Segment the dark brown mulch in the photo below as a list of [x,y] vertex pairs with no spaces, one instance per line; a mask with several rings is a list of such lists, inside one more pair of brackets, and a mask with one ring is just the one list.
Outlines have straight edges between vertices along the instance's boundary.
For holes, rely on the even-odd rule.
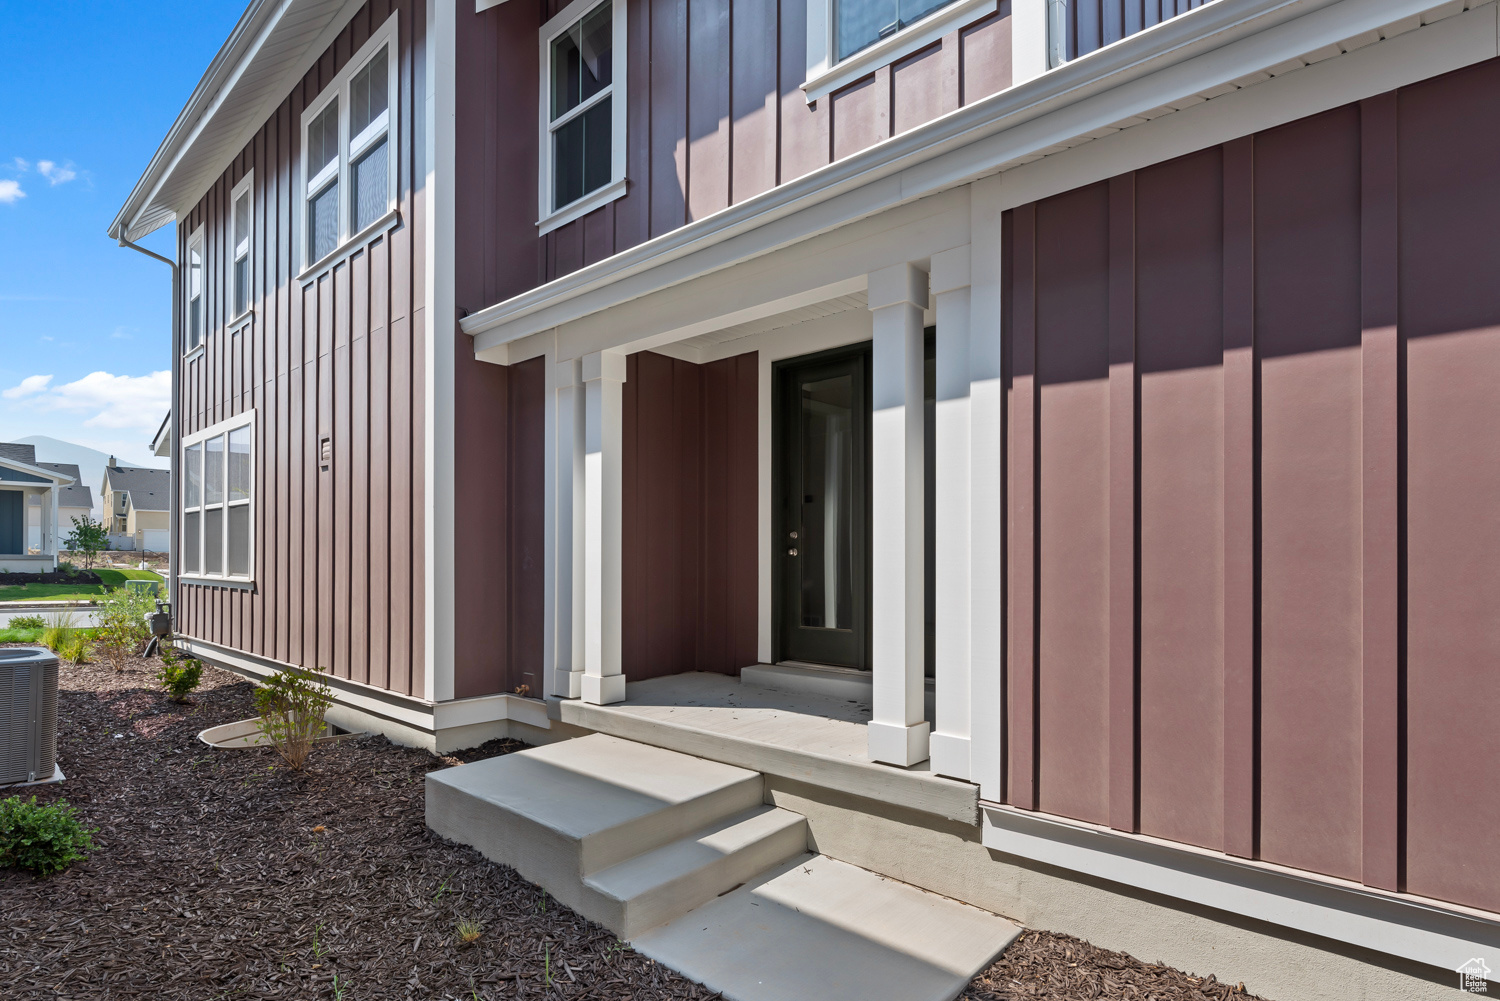
[[[482,999],[523,997],[673,999],[713,997],[704,988],[622,946],[611,933],[560,906],[512,871],[430,833],[423,824],[423,775],[446,761],[375,737],[356,737],[322,745],[302,775],[285,771],[270,750],[214,751],[195,739],[201,728],[251,716],[249,683],[206,666],[195,706],[175,706],[151,688],[156,663],[136,662],[121,676],[100,665],[62,668],[59,756],[68,781],[34,789],[39,800],[67,799],[99,834],[93,857],[46,881],[16,870],[0,870],[0,997],[9,1001],[66,998],[204,1001],[208,999]],[[459,921],[477,922],[482,934],[470,945],[459,942]],[[519,747],[496,742],[459,757],[472,760]]]
[[1202,979],[1160,964],[1147,964],[1128,955],[1099,948],[1071,936],[1026,929],[991,966],[973,981],[958,1001],[1004,1001],[1039,998],[1049,1001],[1078,1001],[1097,998],[1154,1001],[1259,1001],[1239,984],[1221,984],[1211,975]]
[[0,584],[9,585],[42,583],[49,584],[72,584],[93,585],[102,584],[102,579],[92,570],[78,570],[71,574],[60,571],[41,573],[12,572],[0,574]]
[[[120,675],[102,665],[62,666],[59,753],[68,781],[27,791],[44,801],[66,798],[99,833],[93,857],[48,880],[0,869],[0,999],[332,999],[354,1001],[523,998],[628,999],[710,998],[716,995],[622,946],[611,933],[553,902],[514,872],[432,834],[423,823],[423,774],[435,768],[519,749],[518,743],[496,742],[443,759],[366,735],[320,746],[304,774],[288,773],[269,750],[214,751],[195,739],[199,729],[252,715],[249,683],[207,666],[193,705],[175,706],[152,687],[157,662],[136,660]],[[1249,999],[1230,987],[1049,932],[1026,931],[963,995],[964,1001],[1004,999]],[[481,936],[469,946],[459,942],[459,921],[477,922]]]

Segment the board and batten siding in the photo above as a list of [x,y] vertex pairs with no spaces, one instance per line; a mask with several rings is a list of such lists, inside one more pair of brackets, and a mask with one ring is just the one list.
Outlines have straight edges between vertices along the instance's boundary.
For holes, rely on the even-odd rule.
[[1008,611],[1006,801],[1014,805],[1492,911],[1500,910],[1500,800],[1487,793],[1500,739],[1487,711],[1500,697],[1500,301],[1493,281],[1500,268],[1500,134],[1471,123],[1500,120],[1500,60],[1494,60],[1010,210],[1002,220],[1007,351]]
[[459,308],[476,311],[738,203],[1011,85],[1010,2],[1002,0],[999,10],[811,105],[800,88],[806,77],[805,0],[616,0],[627,4],[627,194],[545,235],[537,236],[538,32],[543,23],[567,5],[561,0],[544,0],[541,5],[502,3],[477,14],[461,12],[458,36],[459,256],[475,273],[460,289]]
[[[201,224],[205,237],[205,338],[203,351],[184,363],[178,411],[184,436],[254,407],[258,421],[255,439],[255,583],[250,589],[182,583],[175,611],[179,633],[281,662],[329,671],[339,677],[418,697],[424,691],[423,538],[423,230],[425,210],[416,177],[424,10],[420,0],[373,0],[360,10],[179,226],[179,254]],[[300,253],[295,248],[302,110],[393,11],[399,15],[398,223],[299,282]],[[234,186],[253,169],[252,313],[248,323],[229,327],[230,195]],[[332,468],[319,469],[319,439],[332,436]]]

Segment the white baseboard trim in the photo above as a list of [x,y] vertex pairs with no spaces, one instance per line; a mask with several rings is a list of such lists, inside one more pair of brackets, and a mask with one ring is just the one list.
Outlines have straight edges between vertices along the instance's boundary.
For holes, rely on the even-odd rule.
[[[346,679],[325,675],[326,684],[333,690],[335,706],[360,714],[361,727],[384,733],[395,741],[444,750],[454,749],[445,738],[464,728],[489,727],[498,736],[506,735],[493,725],[513,721],[543,730],[552,727],[544,702],[507,693],[433,703]],[[177,636],[174,641],[177,648],[201,660],[258,681],[293,665],[189,637]]]
[[981,801],[982,843],[992,850],[1035,861],[1446,970],[1454,970],[1475,957],[1500,958],[1500,917],[1455,905],[1372,889],[1359,884],[1102,828]]

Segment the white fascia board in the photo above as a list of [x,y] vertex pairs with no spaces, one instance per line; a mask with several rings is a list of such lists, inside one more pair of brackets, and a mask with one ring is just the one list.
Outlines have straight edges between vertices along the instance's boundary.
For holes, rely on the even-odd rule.
[[982,843],[991,850],[1104,879],[1112,882],[1452,971],[1476,955],[1500,949],[1500,923],[1495,916],[1440,902],[1379,891],[1355,883],[1184,846],[981,801]]
[[[0,466],[44,478],[59,487],[72,485],[75,481],[71,478],[21,461],[0,456]],[[13,483],[19,481],[9,481]]]
[[301,49],[300,57],[279,75],[278,80],[233,139],[223,144],[222,160],[204,182],[143,219],[142,214],[154,203],[188,152],[220,111],[234,96],[235,85],[264,47],[281,20],[296,7],[308,6],[307,0],[255,0],[213,61],[125,203],[107,230],[109,236],[137,241],[168,222],[185,215],[286,98],[295,82],[304,77],[367,0],[347,0],[312,43]]
[[[1262,69],[1437,6],[1426,0],[1248,0],[1207,4],[764,193],[464,318],[460,325],[483,350],[556,326],[742,258],[710,257],[705,250],[793,216],[802,238],[997,171],[1005,164],[1056,144],[1039,144],[1035,132],[1052,133],[1062,117],[1024,133],[1020,127],[1074,107],[1073,120],[1098,121],[1101,108],[1124,108],[1108,122],[1180,100]],[[815,208],[858,189],[859,196],[836,212],[816,213]],[[691,255],[696,260],[669,272],[664,266]],[[980,156],[969,149],[982,140],[993,140]],[[775,248],[772,241],[757,236],[763,253]],[[1079,138],[1098,124],[1071,133]],[[1175,74],[1164,71],[1192,63]]]

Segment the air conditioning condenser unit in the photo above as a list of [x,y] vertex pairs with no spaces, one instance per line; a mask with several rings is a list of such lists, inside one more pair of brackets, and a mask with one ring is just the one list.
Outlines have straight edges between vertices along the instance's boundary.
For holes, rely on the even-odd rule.
[[0,786],[17,783],[45,781],[53,778],[56,767],[58,688],[59,659],[46,648],[19,647],[0,649]]

